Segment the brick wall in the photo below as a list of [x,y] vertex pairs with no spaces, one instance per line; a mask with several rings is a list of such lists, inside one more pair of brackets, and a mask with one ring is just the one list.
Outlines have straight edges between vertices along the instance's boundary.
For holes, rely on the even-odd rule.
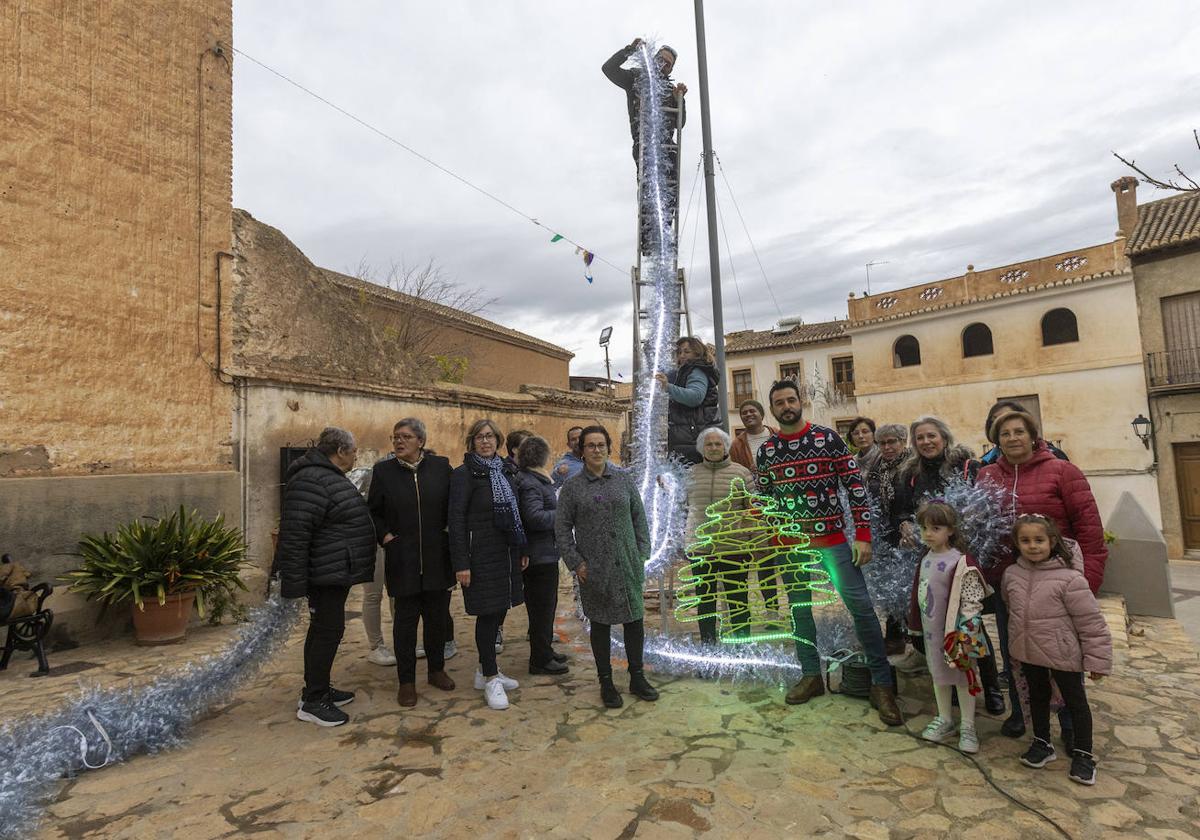
[[207,50],[218,41],[231,42],[232,9],[230,0],[122,0],[102,3],[8,0],[0,8],[0,188],[0,318],[4,331],[0,354],[0,475],[76,475],[228,469],[232,392],[209,370],[216,357],[217,252],[230,250],[231,180],[231,75],[228,60]]

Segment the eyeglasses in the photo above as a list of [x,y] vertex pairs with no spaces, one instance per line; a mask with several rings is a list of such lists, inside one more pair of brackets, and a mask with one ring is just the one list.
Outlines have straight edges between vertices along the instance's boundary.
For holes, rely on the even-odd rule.
[[890,438],[878,441],[880,446],[887,446],[900,445],[902,441],[895,439]]
[[486,433],[481,433],[474,436],[474,440],[478,442],[495,441],[497,438],[495,434],[490,432],[484,432]]
[[398,435],[394,435],[391,440],[394,442],[411,441],[415,441],[420,439],[415,435],[409,434],[407,435],[402,434]]

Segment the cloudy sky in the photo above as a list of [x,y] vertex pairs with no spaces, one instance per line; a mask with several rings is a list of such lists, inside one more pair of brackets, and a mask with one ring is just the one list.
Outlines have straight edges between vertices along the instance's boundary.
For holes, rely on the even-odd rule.
[[[768,328],[783,314],[815,321],[844,317],[847,293],[863,291],[869,261],[873,293],[960,274],[969,262],[983,268],[1109,240],[1117,224],[1109,182],[1127,172],[1109,153],[1118,150],[1159,174],[1177,162],[1200,171],[1191,131],[1200,125],[1196,104],[1200,23],[1191,0],[1146,2],[826,3],[709,1],[707,23],[714,147],[746,224],[744,230],[728,188],[718,172],[718,203],[727,224],[721,242],[725,329]],[[590,286],[570,246],[343,116],[239,56],[234,63],[234,203],[287,234],[315,263],[338,270],[435,260],[454,280],[497,299],[485,315],[575,351],[573,374],[603,374],[600,328],[613,324],[613,373],[630,375],[630,265],[635,253],[634,176],[624,95],[599,73],[605,58],[638,35],[674,45],[681,53],[674,75],[690,87],[683,193],[691,193],[701,142],[692,3],[683,0],[356,2],[238,0],[233,44],[505,201],[590,248],[621,271],[596,261]],[[680,244],[697,332],[711,340],[712,319],[701,182]],[[1160,197],[1143,185],[1139,200]]]

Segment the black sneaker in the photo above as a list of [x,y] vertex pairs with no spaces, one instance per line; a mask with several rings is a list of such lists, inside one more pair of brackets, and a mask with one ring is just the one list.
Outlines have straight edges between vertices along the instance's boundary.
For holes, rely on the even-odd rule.
[[342,725],[349,721],[349,716],[334,705],[327,696],[318,701],[303,702],[297,711],[296,715],[299,720],[310,722],[323,727],[334,727]]
[[350,703],[354,700],[356,695],[353,691],[344,691],[331,687],[327,695],[334,705],[338,707],[344,706]]
[[646,679],[644,673],[640,671],[630,672],[630,693],[642,700],[649,701],[658,701],[660,694]]
[[1096,762],[1093,755],[1082,750],[1074,750],[1068,778],[1077,783],[1090,786],[1096,783]]
[[[351,691],[345,691],[336,689],[331,687],[326,695],[334,706],[340,707],[351,703],[355,698],[355,693]],[[298,708],[302,707],[305,703],[302,697],[298,702]]]
[[1029,749],[1020,757],[1020,761],[1026,766],[1037,769],[1043,768],[1049,763],[1056,760],[1057,756],[1051,743],[1042,739],[1035,737]]

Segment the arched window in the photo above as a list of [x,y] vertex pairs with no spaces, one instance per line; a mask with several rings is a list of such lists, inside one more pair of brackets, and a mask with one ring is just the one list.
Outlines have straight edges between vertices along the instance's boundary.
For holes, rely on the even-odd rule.
[[919,341],[913,335],[904,335],[897,339],[893,348],[893,354],[894,368],[921,365],[921,358]]
[[1068,308],[1056,308],[1046,313],[1041,320],[1041,328],[1043,345],[1048,346],[1079,341],[1078,328],[1075,314]]
[[990,328],[985,324],[976,322],[967,326],[962,333],[962,349],[964,358],[991,355],[993,354],[993,340]]

